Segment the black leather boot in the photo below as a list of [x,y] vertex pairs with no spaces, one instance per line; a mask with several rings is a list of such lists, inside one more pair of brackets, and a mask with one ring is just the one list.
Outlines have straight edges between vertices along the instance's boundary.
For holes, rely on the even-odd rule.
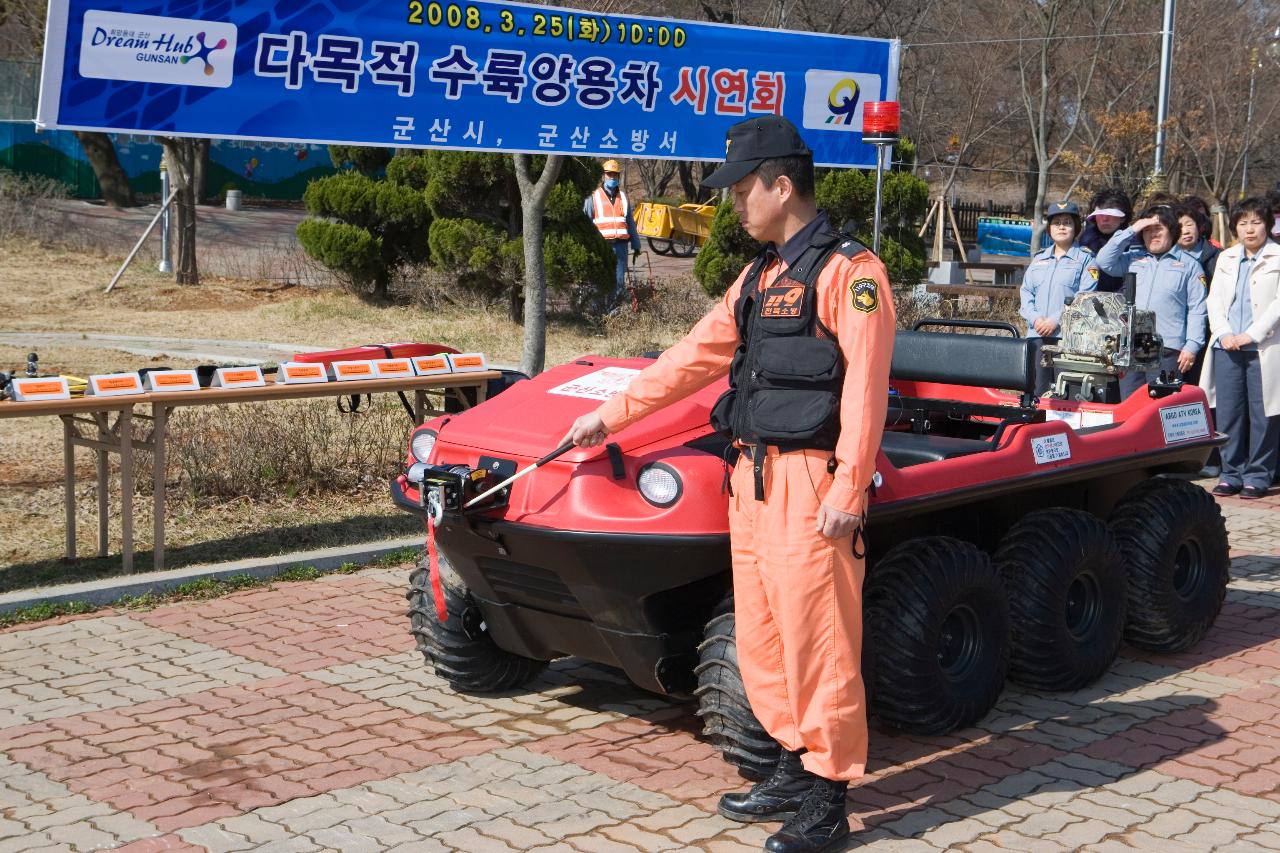
[[818,853],[840,849],[850,833],[846,815],[846,800],[847,782],[814,777],[814,781],[806,793],[799,809],[778,832],[767,839],[764,848],[767,853]]
[[806,794],[818,778],[804,769],[800,758],[802,751],[794,752],[783,750],[773,773],[765,780],[755,785],[746,793],[733,793],[722,796],[718,805],[718,812],[724,817],[741,822],[763,822],[788,819],[799,809]]

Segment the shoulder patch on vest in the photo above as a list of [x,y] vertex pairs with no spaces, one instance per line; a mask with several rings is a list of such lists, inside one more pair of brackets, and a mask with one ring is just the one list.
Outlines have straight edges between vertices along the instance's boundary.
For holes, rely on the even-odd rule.
[[847,258],[852,258],[869,250],[866,246],[853,239],[843,239],[836,247],[835,252]]
[[869,314],[877,310],[879,305],[877,284],[873,279],[863,278],[855,281],[849,286],[852,299],[852,304],[855,309]]
[[1088,271],[1093,280],[1095,281],[1099,280],[1100,270],[1096,267],[1089,267]]
[[1207,286],[1207,280],[1206,275],[1202,273],[1198,275],[1198,279],[1201,284]]

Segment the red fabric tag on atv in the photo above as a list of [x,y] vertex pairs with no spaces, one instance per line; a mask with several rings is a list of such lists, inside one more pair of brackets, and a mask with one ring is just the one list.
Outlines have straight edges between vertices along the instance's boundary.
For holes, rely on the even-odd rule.
[[799,317],[802,309],[804,289],[802,285],[770,287],[764,291],[761,301],[760,316],[766,318],[776,318]]
[[429,516],[427,520],[427,543],[429,575],[433,597],[438,618],[441,623],[447,623],[448,616],[439,567],[438,554],[435,541],[434,520]]

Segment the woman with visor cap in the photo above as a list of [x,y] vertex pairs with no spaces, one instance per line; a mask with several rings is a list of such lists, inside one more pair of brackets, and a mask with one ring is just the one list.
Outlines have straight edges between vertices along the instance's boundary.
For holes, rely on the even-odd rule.
[[1027,267],[1021,288],[1020,314],[1027,324],[1027,338],[1033,342],[1036,370],[1035,395],[1042,395],[1053,385],[1054,369],[1040,365],[1040,353],[1044,342],[1055,343],[1058,339],[1062,308],[1079,292],[1093,290],[1096,286],[1095,278],[1085,273],[1092,257],[1074,243],[1081,226],[1079,207],[1073,202],[1061,201],[1049,205],[1045,211],[1049,236],[1053,244],[1035,255]]
[[[1132,214],[1132,204],[1128,196],[1118,188],[1107,188],[1096,193],[1090,203],[1090,211],[1078,240],[1081,248],[1096,256],[1116,232],[1129,224]],[[1103,292],[1116,292],[1121,290],[1123,279],[1099,272],[1096,289]]]

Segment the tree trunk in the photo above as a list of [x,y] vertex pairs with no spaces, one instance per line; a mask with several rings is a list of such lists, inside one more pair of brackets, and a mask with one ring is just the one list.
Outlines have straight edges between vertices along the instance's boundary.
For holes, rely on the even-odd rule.
[[1046,225],[1043,215],[1049,180],[1049,174],[1052,164],[1047,162],[1040,162],[1037,167],[1036,192],[1031,214],[1032,224],[1032,230],[1030,246],[1030,254],[1034,255],[1039,251],[1040,241]]
[[196,150],[194,187],[196,204],[201,204],[208,198],[207,185],[207,177],[211,139],[199,139],[195,141]]
[[545,365],[546,333],[546,274],[543,257],[544,210],[547,198],[558,177],[564,158],[559,155],[548,156],[541,174],[535,182],[530,173],[531,160],[528,154],[514,154],[514,161],[516,177],[520,188],[523,229],[523,241],[525,268],[524,279],[524,329],[521,371],[530,376],[540,373]]
[[176,255],[175,270],[177,283],[181,285],[199,285],[199,278],[196,251],[196,206],[195,195],[196,141],[192,139],[166,137],[162,139],[169,175],[177,194],[174,200],[176,243]]
[[111,207],[118,208],[132,207],[136,204],[127,176],[120,163],[111,139],[103,132],[73,131],[80,142],[97,179],[105,202]]

